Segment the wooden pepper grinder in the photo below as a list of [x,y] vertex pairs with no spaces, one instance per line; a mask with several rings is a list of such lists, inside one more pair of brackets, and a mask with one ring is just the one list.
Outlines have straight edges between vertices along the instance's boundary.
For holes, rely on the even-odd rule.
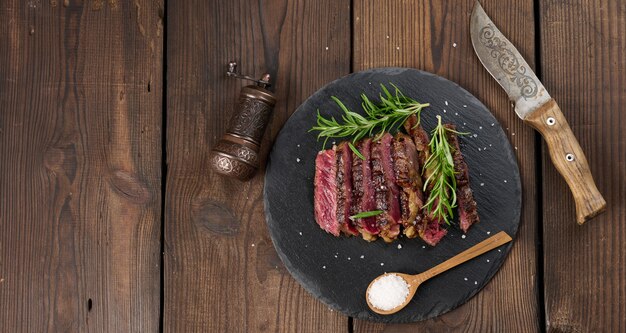
[[252,178],[259,166],[259,156],[260,144],[276,101],[274,94],[267,89],[270,85],[270,75],[266,73],[258,80],[248,76],[236,73],[236,62],[230,62],[226,74],[231,77],[253,81],[257,85],[249,85],[242,88],[239,98],[239,107],[233,115],[226,133],[214,147],[211,154],[211,163],[214,170],[220,174],[244,181]]

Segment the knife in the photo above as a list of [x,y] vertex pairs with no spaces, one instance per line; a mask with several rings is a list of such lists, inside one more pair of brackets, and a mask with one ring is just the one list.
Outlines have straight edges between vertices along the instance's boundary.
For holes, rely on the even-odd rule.
[[551,97],[530,67],[510,41],[503,35],[487,15],[480,3],[476,2],[471,16],[470,29],[471,38],[474,50],[481,62],[487,70],[505,90],[511,101],[515,102],[515,112],[524,122],[539,131],[547,144],[552,162],[567,183],[574,197],[578,224],[582,224],[602,212],[606,206],[606,202],[597,188],[591,173],[585,156],[580,146],[557,103]]

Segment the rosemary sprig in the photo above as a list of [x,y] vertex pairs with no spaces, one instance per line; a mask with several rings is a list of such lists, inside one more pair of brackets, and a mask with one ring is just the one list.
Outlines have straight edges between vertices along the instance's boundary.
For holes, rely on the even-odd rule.
[[324,148],[329,138],[336,138],[352,136],[352,141],[355,142],[364,137],[369,136],[374,136],[374,140],[378,140],[385,133],[404,123],[409,116],[416,114],[418,119],[423,108],[430,105],[427,103],[423,104],[404,95],[396,85],[390,84],[396,89],[393,95],[386,87],[381,84],[382,91],[379,96],[381,102],[375,103],[364,94],[361,94],[362,101],[361,105],[364,112],[365,116],[350,110],[336,97],[331,97],[343,112],[341,119],[341,123],[335,119],[335,117],[326,118],[321,115],[318,109],[317,118],[317,126],[312,127],[310,131],[319,131],[318,139],[325,137]]
[[456,207],[456,182],[453,158],[451,148],[446,136],[446,131],[452,131],[460,135],[465,134],[447,128],[442,125],[441,117],[437,114],[438,124],[432,132],[432,137],[429,143],[431,154],[425,163],[424,170],[428,169],[431,173],[424,184],[424,192],[431,186],[432,186],[428,200],[425,205],[426,212],[434,218],[443,221],[449,225],[453,214],[452,210]]
[[375,216],[383,213],[383,211],[381,210],[373,210],[375,211],[371,211],[361,212],[359,213],[349,217],[352,221],[353,220],[361,218],[365,218]]
[[365,158],[357,148],[350,142],[348,142],[348,145],[349,147],[360,159],[365,160]]

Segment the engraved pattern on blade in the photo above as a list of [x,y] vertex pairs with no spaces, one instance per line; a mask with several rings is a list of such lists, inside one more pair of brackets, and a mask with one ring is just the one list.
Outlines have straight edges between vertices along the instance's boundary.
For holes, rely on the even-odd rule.
[[506,41],[500,39],[491,23],[480,30],[480,40],[487,48],[491,49],[491,56],[496,59],[499,66],[509,77],[509,79],[519,87],[521,91],[521,96],[526,99],[536,97],[538,90],[538,85],[532,77],[528,75],[526,75],[527,69],[524,65],[522,65],[513,52],[508,49]]
[[473,47],[482,64],[503,88],[509,97],[515,104],[515,111],[521,119],[525,119],[527,115],[551,99],[545,88],[531,68],[516,48],[500,31],[487,15],[480,4],[476,1],[470,22],[470,34]]

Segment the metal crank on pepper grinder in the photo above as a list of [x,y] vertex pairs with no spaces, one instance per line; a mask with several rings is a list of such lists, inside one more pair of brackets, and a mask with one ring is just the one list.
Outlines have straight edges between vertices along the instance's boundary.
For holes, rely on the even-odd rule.
[[478,57],[484,66],[503,88],[509,97],[515,104],[515,112],[527,124],[539,131],[546,142],[552,162],[567,183],[574,197],[578,224],[582,224],[605,210],[606,203],[596,186],[583,151],[574,135],[557,103],[551,97],[530,67],[510,41],[503,35],[487,15],[480,3],[476,2],[471,18],[470,27],[471,38],[474,49]]
[[259,166],[259,153],[261,141],[270,119],[271,114],[276,101],[274,94],[268,90],[270,86],[270,75],[266,73],[259,79],[237,73],[235,61],[228,64],[227,76],[252,81],[257,84],[243,87],[240,92],[238,108],[231,118],[229,126],[226,132],[220,140],[214,147],[211,154],[211,166],[217,173],[244,181],[248,180],[253,177]]

